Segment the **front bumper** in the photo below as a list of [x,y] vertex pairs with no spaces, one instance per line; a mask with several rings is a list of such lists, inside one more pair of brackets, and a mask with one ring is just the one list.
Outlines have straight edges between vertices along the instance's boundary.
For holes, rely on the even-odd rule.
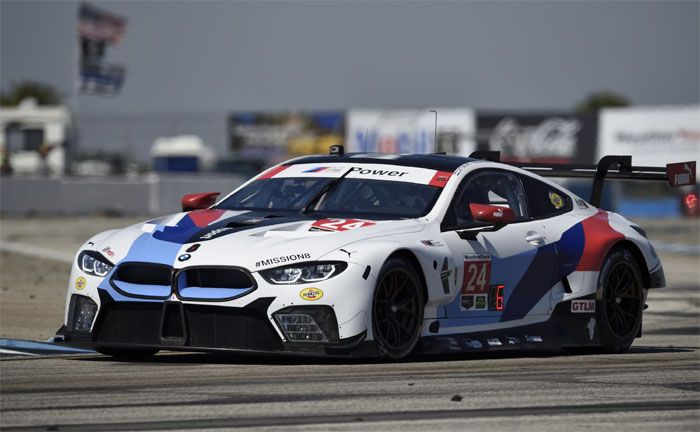
[[[289,342],[281,339],[267,317],[267,311],[274,298],[270,297],[260,298],[242,308],[214,305],[191,304],[178,302],[118,302],[111,299],[104,291],[100,291],[100,309],[90,332],[72,331],[64,325],[57,334],[63,336],[63,343],[72,346],[95,349],[107,348],[175,350],[186,351],[219,351],[252,353],[366,357],[377,356],[375,343],[365,340],[366,332],[347,339],[335,338],[324,343],[312,342]],[[333,318],[333,324],[337,328],[337,324]]]

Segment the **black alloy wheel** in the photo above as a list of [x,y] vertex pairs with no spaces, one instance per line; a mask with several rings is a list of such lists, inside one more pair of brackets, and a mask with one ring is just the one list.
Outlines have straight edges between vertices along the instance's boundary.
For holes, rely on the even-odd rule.
[[392,258],[385,263],[380,272],[373,300],[373,312],[372,317],[374,337],[376,341],[380,357],[395,359],[400,359],[411,353],[419,339],[422,325],[425,300],[421,283],[415,269],[402,259]]
[[616,248],[606,258],[601,269],[597,296],[597,315],[601,322],[599,327],[602,347],[604,352],[622,352],[628,349],[641,329],[643,304],[643,286],[639,266],[630,252],[623,248]]

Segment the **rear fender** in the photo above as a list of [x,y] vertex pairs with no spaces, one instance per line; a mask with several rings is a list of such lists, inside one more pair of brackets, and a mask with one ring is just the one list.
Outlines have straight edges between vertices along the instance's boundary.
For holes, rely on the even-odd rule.
[[610,213],[609,219],[611,227],[625,236],[625,241],[628,242],[630,249],[635,255],[640,265],[640,269],[645,276],[652,272],[656,271],[661,268],[661,262],[653,246],[643,233],[632,227],[637,226],[617,213]]

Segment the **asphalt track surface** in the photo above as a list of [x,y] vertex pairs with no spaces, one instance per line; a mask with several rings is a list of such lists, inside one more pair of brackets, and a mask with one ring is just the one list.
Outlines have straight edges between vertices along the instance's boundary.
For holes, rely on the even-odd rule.
[[[591,355],[552,353],[493,354],[460,354],[448,356],[412,358],[405,362],[391,363],[369,360],[332,360],[231,356],[162,352],[149,361],[127,362],[96,354],[33,356],[0,356],[0,428],[4,430],[219,430],[226,429],[268,431],[289,430],[320,431],[335,430],[479,430],[541,431],[546,430],[632,430],[637,431],[700,430],[700,291],[696,275],[670,289],[651,291],[648,301],[649,308],[645,313],[644,334],[626,354]],[[11,300],[16,284],[27,289],[40,281],[15,279],[9,279],[6,298]],[[700,265],[697,256],[680,269],[694,275]],[[10,327],[2,329],[4,337],[22,337]],[[24,265],[22,260],[6,259],[14,271]],[[661,257],[668,263],[673,262],[674,255]],[[43,262],[36,268],[49,268],[49,261]],[[40,290],[33,302],[43,298]]]
[[[1,363],[1,430],[199,430],[229,428],[264,430],[556,430],[698,430],[700,426],[700,337],[697,314],[686,310],[699,304],[696,288],[654,292],[660,312],[648,316],[647,334],[628,353],[613,355],[563,355],[559,353],[515,354],[478,354],[415,358],[400,363],[228,356],[164,353],[147,362],[126,362],[95,354],[4,359]],[[665,307],[683,308],[686,312],[663,312]]]
[[416,361],[401,364],[322,362],[276,362],[260,358],[236,359],[196,355],[164,355],[149,363],[124,363],[97,356],[3,361],[2,430],[144,430],[238,428],[266,430],[300,429],[307,430],[427,430],[450,429],[486,430],[594,429],[611,427],[616,430],[697,430],[700,411],[697,348],[640,348],[624,355],[586,356],[489,357]]

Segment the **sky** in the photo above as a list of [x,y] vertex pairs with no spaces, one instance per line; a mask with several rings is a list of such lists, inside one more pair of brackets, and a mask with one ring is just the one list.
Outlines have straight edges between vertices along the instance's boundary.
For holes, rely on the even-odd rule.
[[124,44],[108,49],[108,61],[125,64],[128,70],[122,94],[111,98],[90,95],[72,96],[76,65],[76,1],[1,0],[0,5],[0,84],[5,91],[12,83],[33,79],[54,85],[77,104],[80,114],[219,112],[242,110],[461,107],[496,110],[568,110],[592,91],[612,90],[641,105],[698,104],[700,100],[700,1],[549,1],[377,2],[355,1],[334,2],[142,1],[93,1],[98,6],[129,19]]

